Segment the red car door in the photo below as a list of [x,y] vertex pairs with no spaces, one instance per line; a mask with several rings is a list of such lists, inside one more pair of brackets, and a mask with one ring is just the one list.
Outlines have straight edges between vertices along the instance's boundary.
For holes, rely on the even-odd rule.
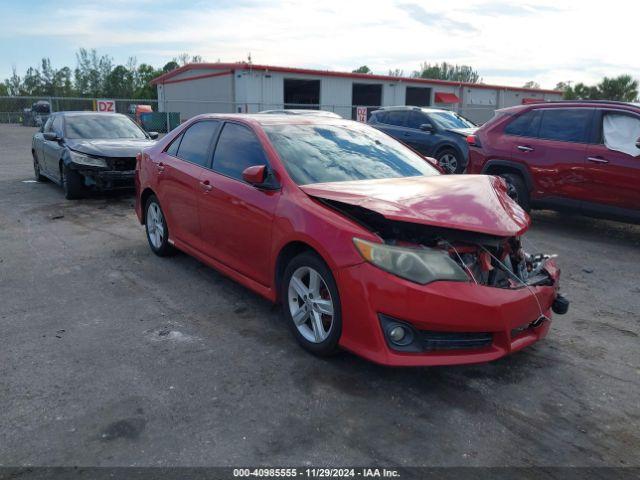
[[585,167],[585,157],[593,113],[593,109],[579,108],[543,108],[535,111],[527,128],[529,133],[528,137],[515,137],[512,146],[512,158],[528,167],[533,181],[532,197],[536,199],[549,198],[558,198],[568,201],[580,202],[590,197]]
[[206,170],[199,180],[208,187],[199,194],[199,210],[202,242],[205,253],[255,281],[269,286],[272,282],[270,267],[271,237],[273,217],[280,194],[280,190],[267,190],[256,188],[242,180],[242,173],[247,167],[255,165],[268,165],[268,161],[258,137],[249,127],[231,122],[226,122],[219,136],[213,158],[212,170]]
[[201,192],[200,178],[211,158],[211,149],[212,141],[220,122],[216,121],[201,121],[193,124],[171,143],[167,150],[159,155],[157,190],[160,203],[166,216],[172,239],[181,241],[197,249],[201,249],[200,234],[200,227],[198,213],[198,196]]
[[[607,120],[611,121],[618,117],[623,116],[628,119],[630,131],[640,131],[640,116],[624,111],[603,110],[597,112],[595,137],[598,142],[588,146],[586,167],[591,195],[590,202],[598,204],[626,209],[640,210],[640,149],[634,148],[638,138],[631,137],[626,142],[627,152],[610,149],[605,143],[605,132],[602,124]],[[616,148],[611,142],[607,142],[611,147]]]

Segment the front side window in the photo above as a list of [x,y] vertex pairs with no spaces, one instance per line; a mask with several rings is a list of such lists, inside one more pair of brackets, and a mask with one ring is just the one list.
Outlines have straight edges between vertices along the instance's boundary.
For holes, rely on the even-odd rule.
[[519,136],[534,138],[538,136],[540,121],[542,115],[539,110],[531,110],[514,118],[505,128],[505,134]]
[[542,110],[542,117],[540,123],[539,134],[539,138],[559,141],[581,143],[586,143],[589,127],[593,113],[593,109],[579,108],[577,109],[546,109]]
[[292,179],[299,185],[345,181],[439,175],[438,171],[423,158],[396,140],[373,128],[365,125],[316,125],[289,124],[285,125],[267,125],[263,127],[278,153]]
[[56,116],[53,121],[52,125],[51,126],[51,131],[55,132],[58,136],[62,136],[63,134],[62,121],[62,117],[60,116]]
[[178,148],[177,157],[186,161],[203,166],[208,166],[209,162],[209,154],[211,143],[219,125],[219,121],[199,121],[190,126],[182,135],[182,139]]
[[42,130],[44,132],[50,132],[52,128],[53,121],[55,117],[51,116],[50,116],[46,122]]
[[407,127],[414,129],[419,129],[422,124],[428,124],[432,123],[424,113],[416,111],[412,111],[409,116],[408,122],[407,123]]
[[242,173],[247,167],[259,165],[267,165],[267,160],[260,142],[252,130],[246,127],[235,123],[226,123],[223,128],[216,146],[212,169],[221,174],[237,179],[242,180]]
[[640,156],[640,149],[637,148],[636,144],[640,138],[640,119],[634,116],[620,113],[607,113],[603,116],[602,131],[602,140],[606,147],[610,150],[622,152],[635,157]]
[[111,115],[98,113],[94,115],[70,115],[66,117],[65,124],[65,137],[71,139],[145,139],[146,135],[140,128],[127,117],[123,115]]

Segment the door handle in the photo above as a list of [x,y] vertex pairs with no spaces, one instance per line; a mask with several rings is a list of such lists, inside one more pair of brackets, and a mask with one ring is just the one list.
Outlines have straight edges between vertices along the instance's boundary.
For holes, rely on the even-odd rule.
[[603,158],[599,157],[587,157],[587,159],[589,162],[601,164],[608,164],[609,162],[609,161]]
[[204,180],[206,181],[201,181],[199,182],[201,187],[205,193],[210,191],[214,188],[213,187],[210,183],[209,180]]
[[527,146],[517,146],[517,149],[523,152],[529,152],[534,151],[534,148]]
[[162,173],[165,169],[165,167],[163,163],[161,162],[157,164],[157,167],[158,173]]

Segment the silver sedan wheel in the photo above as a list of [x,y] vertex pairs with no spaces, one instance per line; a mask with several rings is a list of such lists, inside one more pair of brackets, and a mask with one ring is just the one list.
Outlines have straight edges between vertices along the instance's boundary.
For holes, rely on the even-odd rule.
[[300,334],[308,341],[314,343],[320,343],[328,337],[333,326],[334,312],[334,305],[327,285],[320,273],[312,268],[304,266],[297,269],[290,278],[288,289],[288,303],[292,319]]
[[165,236],[164,224],[162,211],[156,202],[151,202],[148,207],[146,221],[147,233],[150,241],[154,248],[160,249],[163,243]]
[[457,159],[454,154],[450,153],[446,153],[438,159],[438,163],[446,172],[451,173],[455,173],[457,169]]

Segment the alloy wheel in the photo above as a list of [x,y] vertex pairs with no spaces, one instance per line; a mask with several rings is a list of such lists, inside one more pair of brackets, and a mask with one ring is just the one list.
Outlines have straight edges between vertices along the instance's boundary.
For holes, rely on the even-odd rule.
[[327,285],[320,273],[311,267],[304,266],[297,269],[290,278],[288,289],[288,303],[292,319],[300,334],[308,341],[314,343],[321,343],[328,337],[333,326],[334,314],[334,305]]
[[455,173],[457,169],[457,159],[455,155],[451,153],[445,153],[438,159],[438,163],[446,172],[451,173]]
[[165,236],[164,221],[162,212],[158,204],[154,202],[151,202],[148,207],[146,221],[146,226],[149,239],[155,249],[161,249]]

